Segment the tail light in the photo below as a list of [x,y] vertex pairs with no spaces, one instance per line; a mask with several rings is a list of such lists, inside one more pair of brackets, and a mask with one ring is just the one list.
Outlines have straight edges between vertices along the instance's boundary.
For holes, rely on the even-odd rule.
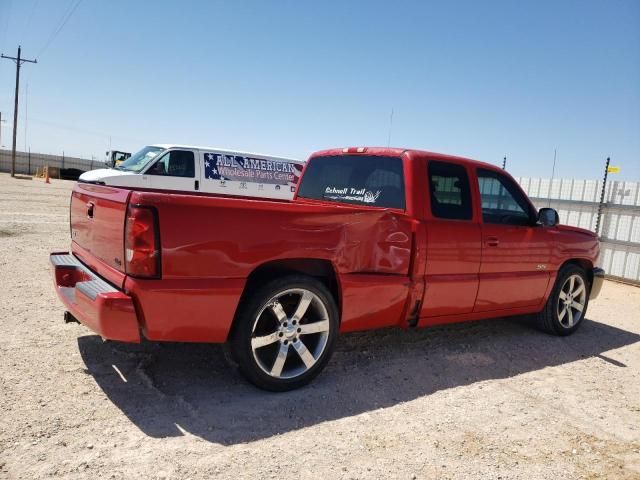
[[125,231],[125,269],[127,274],[135,277],[152,278],[160,278],[161,270],[160,244],[157,213],[156,209],[148,206],[130,205],[127,212]]

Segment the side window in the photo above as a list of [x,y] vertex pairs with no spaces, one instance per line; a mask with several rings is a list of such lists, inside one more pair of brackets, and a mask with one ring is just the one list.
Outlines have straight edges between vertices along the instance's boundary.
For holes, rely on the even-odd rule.
[[146,173],[150,175],[157,175],[177,177],[186,177],[191,178],[195,177],[195,162],[193,152],[189,151],[175,150],[168,152],[159,159],[156,162]]
[[482,204],[483,220],[486,223],[516,225],[529,225],[531,220],[529,209],[529,205],[515,185],[510,179],[496,172],[490,170],[478,169],[477,173],[478,177],[480,195]]
[[468,176],[465,167],[458,165],[444,162],[430,161],[428,168],[429,184],[431,209],[432,215],[438,218],[461,220],[470,220],[472,217],[472,210],[470,188]]

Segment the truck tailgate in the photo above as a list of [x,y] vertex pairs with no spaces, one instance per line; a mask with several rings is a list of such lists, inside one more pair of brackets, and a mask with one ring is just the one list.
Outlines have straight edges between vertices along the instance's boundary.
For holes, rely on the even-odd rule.
[[128,199],[130,194],[130,190],[86,183],[77,183],[72,193],[70,212],[72,247],[73,253],[91,269],[116,286],[122,288],[125,279],[124,268],[124,232]]

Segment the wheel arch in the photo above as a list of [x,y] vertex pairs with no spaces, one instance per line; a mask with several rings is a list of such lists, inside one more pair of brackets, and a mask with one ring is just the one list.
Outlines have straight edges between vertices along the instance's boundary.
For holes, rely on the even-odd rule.
[[588,259],[582,258],[573,258],[567,260],[560,266],[559,271],[563,268],[568,265],[575,265],[581,268],[585,271],[590,287],[593,283],[593,269],[594,265],[592,261]]
[[237,307],[231,327],[229,331],[228,338],[231,336],[237,322],[237,317],[242,305],[246,300],[250,293],[260,286],[274,278],[292,274],[300,274],[309,276],[315,278],[323,283],[327,288],[335,300],[339,314],[342,310],[340,288],[338,276],[334,265],[329,260],[301,258],[293,258],[270,261],[257,266],[249,275],[246,282]]

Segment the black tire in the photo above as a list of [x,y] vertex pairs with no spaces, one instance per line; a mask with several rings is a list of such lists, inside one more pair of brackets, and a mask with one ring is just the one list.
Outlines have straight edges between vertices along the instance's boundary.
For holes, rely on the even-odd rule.
[[[335,300],[323,283],[312,277],[294,274],[271,280],[253,292],[248,292],[237,313],[230,339],[231,352],[242,374],[252,383],[262,389],[279,392],[292,390],[307,384],[317,376],[327,364],[333,351],[339,328],[339,315]],[[295,313],[303,303],[303,299],[311,298],[303,315],[297,321]],[[268,338],[268,344],[252,348],[253,342]],[[273,375],[277,371],[276,364],[282,363],[279,374]],[[284,361],[278,362],[285,350]],[[312,332],[321,328],[326,330]]]
[[[543,331],[550,334],[561,336],[566,336],[571,334],[577,330],[583,322],[587,312],[590,291],[591,287],[585,270],[577,265],[569,264],[562,267],[558,273],[554,287],[542,311],[536,315],[536,322],[538,327]],[[572,276],[574,277],[575,283],[579,283],[575,276],[581,277],[584,293],[584,297],[582,300],[583,308],[578,319],[574,321],[574,316],[577,310],[573,308],[567,309],[561,319],[562,311],[561,304],[566,301],[566,288]],[[572,322],[568,322],[569,314],[566,312],[571,312],[571,318]],[[559,298],[564,293],[564,299]]]

